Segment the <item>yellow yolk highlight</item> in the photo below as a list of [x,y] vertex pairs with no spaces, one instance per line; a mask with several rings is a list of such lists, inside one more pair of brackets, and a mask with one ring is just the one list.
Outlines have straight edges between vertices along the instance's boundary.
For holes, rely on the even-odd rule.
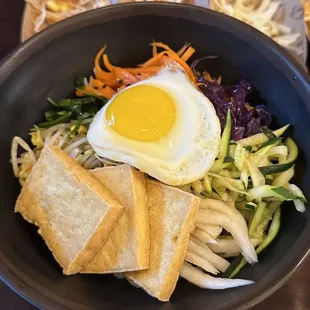
[[176,108],[173,98],[166,92],[160,88],[148,85],[140,85],[125,90],[116,96],[110,104],[106,112],[106,119],[109,126],[119,134],[130,139],[147,142],[159,140],[168,134],[173,126],[176,118]]

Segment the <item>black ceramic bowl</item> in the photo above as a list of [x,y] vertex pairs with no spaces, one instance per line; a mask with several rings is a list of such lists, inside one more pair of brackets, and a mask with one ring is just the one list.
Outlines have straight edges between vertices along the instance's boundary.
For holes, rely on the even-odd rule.
[[80,15],[53,26],[20,46],[2,65],[0,71],[0,172],[0,263],[1,278],[17,292],[34,304],[45,309],[106,309],[163,309],[167,310],[182,309],[245,309],[255,304],[273,292],[296,270],[309,250],[310,236],[309,210],[304,214],[297,213],[292,205],[284,207],[282,226],[279,236],[270,249],[261,255],[259,264],[245,269],[239,276],[255,280],[256,285],[223,291],[202,290],[180,279],[170,303],[161,303],[150,297],[144,292],[113,276],[87,275],[63,276],[59,267],[32,226],[24,222],[19,215],[14,214],[13,209],[20,187],[13,175],[9,161],[11,140],[14,135],[20,135],[25,138],[30,127],[41,119],[48,106],[45,99],[49,96],[58,99],[72,93],[74,77],[91,74],[94,56],[100,47],[107,43],[111,60],[118,65],[136,65],[151,56],[149,44],[153,39],[167,43],[175,49],[189,40],[197,50],[197,57],[212,54],[219,55],[220,60],[206,68],[213,74],[222,75],[225,83],[233,83],[247,77],[259,91],[260,97],[253,98],[258,102],[265,101],[275,118],[275,125],[294,124],[292,134],[300,147],[301,153],[297,165],[296,181],[310,200],[310,169],[309,165],[310,149],[310,90],[308,77],[289,55],[272,41],[252,28],[228,17],[200,8],[180,5],[143,3],[114,6]]

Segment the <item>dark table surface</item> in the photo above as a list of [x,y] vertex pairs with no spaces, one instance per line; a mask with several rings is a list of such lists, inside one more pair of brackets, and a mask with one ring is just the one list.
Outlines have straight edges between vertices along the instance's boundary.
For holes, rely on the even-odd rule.
[[[266,300],[254,308],[253,310],[267,310],[271,309],[292,310],[310,310],[310,295],[309,291],[310,285],[310,259],[308,259],[300,270],[279,290]],[[19,36],[21,20],[23,10],[24,2],[23,0],[0,0],[1,4],[0,9],[0,60],[17,46],[19,42]],[[11,290],[0,280],[0,310],[35,310],[35,307],[29,304]]]

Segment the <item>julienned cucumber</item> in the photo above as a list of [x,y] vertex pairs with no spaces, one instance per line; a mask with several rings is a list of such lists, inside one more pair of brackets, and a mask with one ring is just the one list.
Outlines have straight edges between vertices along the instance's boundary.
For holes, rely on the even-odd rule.
[[[281,216],[281,210],[279,207],[275,212],[269,229],[268,234],[264,240],[259,246],[256,250],[256,253],[259,254],[268,247],[273,240],[274,240],[278,233],[280,228]],[[230,265],[227,269],[223,274],[222,277],[225,278],[231,278],[235,276],[247,263],[245,259],[244,259],[242,255],[239,255]]]
[[[249,146],[259,145],[268,141],[269,140],[267,136],[263,133],[258,133],[258,134],[242,139],[238,141],[237,140],[237,144],[241,144],[243,146]],[[290,124],[287,125],[272,132],[277,137],[279,137],[283,135],[290,125]]]
[[224,128],[220,144],[219,154],[219,158],[224,160],[224,159],[228,154],[229,145],[230,141],[231,133],[231,128],[232,126],[230,109],[229,108],[227,112],[226,121],[225,128]]
[[285,171],[292,167],[294,164],[298,156],[298,148],[296,144],[291,138],[287,138],[285,142],[284,141],[284,145],[286,145],[288,149],[288,157],[286,161],[280,164],[277,164],[260,167],[259,169],[263,175],[267,175],[280,173]]
[[281,138],[275,137],[277,138],[272,138],[267,141],[260,146],[257,151],[258,151],[266,147],[271,145],[274,146],[272,145],[277,145],[281,140]]
[[282,201],[286,201],[299,200],[306,202],[304,195],[302,193],[301,195],[293,193],[292,191],[282,186],[277,187],[277,186],[264,185],[262,186],[255,187],[247,191],[248,197],[247,195],[247,199],[250,201],[254,199],[265,198],[270,197],[277,198]]
[[269,139],[276,138],[276,136],[273,132],[273,131],[264,126],[261,128],[261,132],[265,134],[268,138]]

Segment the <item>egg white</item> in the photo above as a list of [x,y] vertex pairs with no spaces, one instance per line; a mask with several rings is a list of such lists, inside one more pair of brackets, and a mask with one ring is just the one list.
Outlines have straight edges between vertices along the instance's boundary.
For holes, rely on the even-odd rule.
[[167,92],[174,100],[176,107],[176,120],[170,132],[160,140],[149,142],[138,141],[127,138],[114,131],[108,124],[106,118],[106,110],[113,101],[114,97],[97,113],[91,125],[87,135],[89,143],[98,155],[112,160],[129,164],[165,183],[171,185],[181,185],[190,183],[204,176],[212,166],[218,153],[220,138],[220,123],[213,106],[209,99],[194,87],[183,72],[166,67],[153,77],[130,86],[135,87],[142,84],[156,86]]

